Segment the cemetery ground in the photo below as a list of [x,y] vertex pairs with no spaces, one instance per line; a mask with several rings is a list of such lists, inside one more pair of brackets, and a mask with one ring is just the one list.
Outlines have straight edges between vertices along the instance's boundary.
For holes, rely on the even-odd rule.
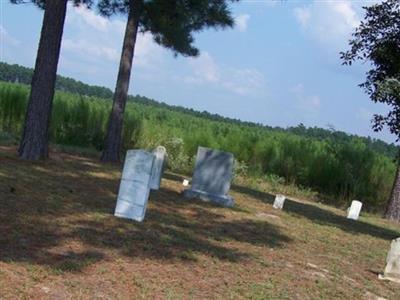
[[386,256],[391,240],[400,236],[399,225],[386,221],[377,216],[363,213],[359,221],[346,220],[345,211],[306,200],[293,200],[289,194],[282,212],[272,209],[273,196],[265,190],[258,191],[245,185],[234,185],[230,192],[236,203],[235,208],[225,208],[202,202],[182,198],[182,176],[166,172],[159,191],[151,191],[147,213],[143,224],[113,217],[122,165],[101,165],[97,159],[58,152],[51,153],[51,159],[44,162],[28,162],[17,159],[15,147],[2,146],[0,150],[0,299],[131,299],[135,298],[178,299],[375,299],[381,298],[399,299],[400,284],[378,280],[376,275],[384,269]]

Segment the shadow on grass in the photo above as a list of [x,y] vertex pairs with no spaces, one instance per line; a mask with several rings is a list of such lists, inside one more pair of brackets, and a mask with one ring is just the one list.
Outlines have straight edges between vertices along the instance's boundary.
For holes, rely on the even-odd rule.
[[158,191],[152,193],[150,200],[155,208],[148,209],[145,221],[141,223],[133,223],[132,221],[114,218],[104,231],[104,222],[94,221],[80,221],[72,236],[78,236],[83,242],[96,247],[105,247],[119,250],[125,255],[135,258],[146,258],[166,260],[182,259],[195,261],[197,253],[232,262],[238,262],[249,257],[247,253],[238,250],[234,248],[225,246],[224,242],[234,241],[256,245],[263,245],[272,248],[282,247],[292,239],[281,233],[278,227],[265,221],[257,221],[249,219],[241,220],[227,220],[224,215],[210,209],[225,210],[208,203],[184,200],[181,195],[168,189],[163,188]]
[[[291,214],[304,217],[317,224],[338,227],[344,231],[356,234],[364,234],[379,238],[382,238],[387,240],[391,240],[399,236],[400,232],[380,227],[360,220],[356,221],[352,220],[329,211],[310,204],[297,202],[286,198],[283,210]],[[265,203],[273,204],[275,197],[275,195],[268,193],[259,191],[246,187],[235,185],[231,188],[240,193],[246,194]]]
[[[48,266],[58,272],[79,272],[89,265],[105,259],[110,251],[134,259],[197,261],[197,255],[204,255],[217,259],[235,263],[248,258],[250,253],[238,249],[230,242],[237,242],[279,248],[290,242],[290,238],[280,232],[279,227],[266,221],[258,221],[250,219],[233,220],[226,217],[224,213],[227,209],[206,203],[186,200],[175,191],[165,188],[151,193],[150,200],[151,205],[143,223],[116,218],[112,215],[114,211],[119,180],[93,176],[99,169],[98,165],[87,160],[69,160],[62,162],[51,160],[45,163],[30,163],[10,157],[0,162],[0,261],[9,262],[23,262]],[[108,166],[106,170],[117,172],[120,166]],[[75,245],[73,249],[68,248],[70,244]]]

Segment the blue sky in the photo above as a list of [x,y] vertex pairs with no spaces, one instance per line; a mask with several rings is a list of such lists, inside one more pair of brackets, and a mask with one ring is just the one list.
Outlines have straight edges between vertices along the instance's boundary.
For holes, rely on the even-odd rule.
[[[363,7],[380,1],[320,0],[298,0],[276,1],[247,0],[231,6],[236,22],[235,28],[222,31],[209,30],[196,34],[196,43],[202,54],[196,58],[174,57],[172,53],[156,45],[149,34],[142,35],[138,38],[129,94],[139,94],[164,102],[274,126],[288,127],[302,123],[307,126],[332,127],[351,133],[379,138],[393,143],[395,139],[387,130],[381,133],[373,133],[370,121],[374,113],[385,112],[387,107],[372,103],[358,86],[364,79],[368,65],[361,64],[350,67],[342,66],[339,57],[339,52],[347,49],[347,42],[351,33],[363,17]],[[125,24],[125,17],[105,19],[83,7],[77,8],[69,6],[65,26],[58,73],[91,84],[101,85],[114,89]],[[34,65],[43,13],[31,4],[11,5],[8,0],[0,0],[1,6],[0,35],[0,60],[30,67]]]

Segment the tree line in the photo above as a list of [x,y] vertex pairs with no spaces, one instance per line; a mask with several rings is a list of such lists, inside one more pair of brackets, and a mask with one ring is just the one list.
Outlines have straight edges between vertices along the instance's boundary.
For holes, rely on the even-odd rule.
[[[72,93],[103,98],[112,98],[113,94],[111,90],[105,87],[93,85],[89,85],[77,80],[63,76],[57,75],[55,85],[55,89]],[[0,62],[0,81],[12,82],[14,83],[31,84],[33,72],[33,68],[29,68],[16,64],[8,64],[4,62]]]
[[[137,36],[139,32],[149,32],[156,43],[172,51],[174,55],[191,56],[199,56],[199,50],[194,44],[195,40],[194,34],[209,28],[221,29],[231,27],[235,24],[229,4],[239,0],[191,0],[187,1],[177,0],[153,0],[149,1],[141,0],[70,0],[74,6],[85,5],[89,10],[95,6],[98,13],[106,18],[115,15],[125,15],[127,19],[115,89],[113,96],[113,103],[108,122],[108,127],[105,139],[101,160],[115,162],[120,161],[123,117],[127,100]],[[20,158],[30,160],[45,159],[48,155],[49,129],[58,64],[66,14],[68,7],[68,0],[53,1],[37,0],[10,0],[11,3],[19,4],[31,2],[44,11],[43,20],[28,104],[22,136],[18,151]]]
[[[121,145],[123,151],[133,148],[153,149],[160,144],[166,146],[169,156],[169,167],[176,172],[191,173],[194,164],[197,147],[202,146],[220,149],[231,152],[235,155],[237,168],[236,172],[250,178],[272,178],[286,183],[304,187],[320,193],[322,198],[329,199],[339,205],[354,199],[361,199],[367,208],[375,210],[382,210],[389,196],[396,167],[393,158],[372,149],[365,138],[352,136],[345,139],[335,138],[322,139],[309,136],[300,135],[293,132],[253,127],[221,121],[215,121],[168,109],[132,101],[127,103],[124,119]],[[111,100],[68,93],[59,91],[55,95],[49,136],[52,143],[78,147],[92,148],[99,152],[103,150],[108,118],[112,105]],[[23,127],[24,115],[28,101],[29,89],[28,85],[0,83],[0,131],[18,140]]]
[[[329,140],[341,142],[348,142],[352,139],[356,138],[360,139],[371,149],[389,157],[395,158],[398,152],[398,147],[394,143],[389,144],[381,140],[369,137],[363,137],[332,129],[327,129],[316,127],[307,127],[302,124],[286,128],[274,127],[268,125],[243,121],[207,112],[208,111],[197,111],[193,109],[180,106],[171,105],[140,95],[129,95],[127,101],[164,109],[171,111],[179,112],[203,119],[227,123],[254,128],[263,129],[280,132],[289,132],[298,135],[315,139],[324,140]],[[86,84],[75,79],[57,75],[56,86],[56,90],[86,96],[111,100],[112,96],[112,91],[105,87]],[[30,84],[33,72],[33,69],[15,64],[11,65],[6,63],[0,62],[0,81],[15,83]]]

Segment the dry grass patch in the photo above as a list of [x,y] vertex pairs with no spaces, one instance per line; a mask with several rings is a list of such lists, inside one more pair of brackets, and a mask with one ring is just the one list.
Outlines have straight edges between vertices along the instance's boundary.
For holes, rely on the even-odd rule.
[[375,295],[398,300],[400,286],[389,282],[377,281],[377,273],[383,270],[390,239],[400,236],[398,225],[368,215],[355,222],[344,218],[344,212],[319,204],[303,201],[287,200],[284,211],[272,210],[272,195],[242,186],[234,186],[231,191],[237,205],[232,210],[197,201],[189,201],[182,197],[181,176],[174,174],[166,174],[160,190],[151,193],[145,222],[138,223],[113,217],[121,165],[103,165],[94,159],[57,152],[46,162],[26,162],[16,158],[14,148],[0,147],[0,298],[85,299],[102,298],[121,299],[144,298],[171,299],[236,299],[241,298],[264,299],[361,299]]

